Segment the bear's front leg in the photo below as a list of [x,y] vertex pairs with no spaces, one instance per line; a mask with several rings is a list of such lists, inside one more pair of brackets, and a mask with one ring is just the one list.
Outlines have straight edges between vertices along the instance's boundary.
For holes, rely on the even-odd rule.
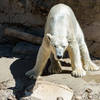
[[46,38],[44,36],[43,42],[39,50],[37,57],[36,63],[34,67],[34,68],[27,72],[26,73],[25,75],[30,78],[35,79],[42,74],[43,71],[48,60],[48,59],[50,56],[51,51],[50,46]]
[[94,71],[99,70],[99,67],[95,64],[93,63],[90,57],[88,49],[84,40],[83,40],[81,44],[80,45],[80,49],[83,63],[84,69],[87,71]]
[[51,53],[50,59],[51,63],[51,64],[48,69],[49,72],[53,74],[56,74],[62,72],[61,65],[60,61],[56,60],[54,56],[55,55]]
[[80,53],[79,46],[76,40],[72,40],[69,44],[68,48],[68,52],[71,59],[72,71],[73,69],[72,74],[73,76],[77,77],[81,77],[86,75],[86,73],[84,69],[83,70],[81,60]]

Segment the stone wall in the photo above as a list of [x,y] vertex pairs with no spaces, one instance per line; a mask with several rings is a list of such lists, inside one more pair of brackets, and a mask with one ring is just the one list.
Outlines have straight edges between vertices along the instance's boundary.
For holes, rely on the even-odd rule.
[[29,27],[35,28],[39,27],[43,29],[44,27],[45,22],[47,14],[48,14],[50,8],[54,5],[58,3],[64,3],[70,6],[73,10],[74,11],[77,18],[84,32],[87,44],[88,44],[88,47],[92,56],[96,57],[100,57],[100,39],[100,33],[99,35],[100,29],[100,0],[0,0],[0,24],[3,25],[7,24],[9,27],[9,25],[18,26]]

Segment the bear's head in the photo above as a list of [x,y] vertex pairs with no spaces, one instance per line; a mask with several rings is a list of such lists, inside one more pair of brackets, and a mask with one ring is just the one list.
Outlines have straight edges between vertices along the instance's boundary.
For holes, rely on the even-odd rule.
[[63,57],[64,53],[68,46],[68,42],[66,36],[62,35],[64,34],[60,35],[52,35],[49,33],[47,34],[46,34],[48,38],[50,41],[51,48],[53,53],[54,53],[54,55],[57,59],[61,59]]

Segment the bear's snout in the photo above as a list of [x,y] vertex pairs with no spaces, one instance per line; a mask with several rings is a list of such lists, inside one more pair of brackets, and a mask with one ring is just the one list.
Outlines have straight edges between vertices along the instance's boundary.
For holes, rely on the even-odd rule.
[[61,59],[63,56],[64,50],[61,48],[56,48],[56,55],[58,59]]

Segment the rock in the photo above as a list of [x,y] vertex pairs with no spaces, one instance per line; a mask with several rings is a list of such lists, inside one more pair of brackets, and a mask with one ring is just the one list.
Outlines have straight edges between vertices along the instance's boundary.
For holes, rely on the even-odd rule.
[[27,28],[23,29],[25,30],[25,32],[35,35],[35,36],[43,38],[44,34],[44,26],[43,28],[39,27],[34,27],[36,28],[33,27],[31,28]]
[[40,100],[40,99],[33,97],[24,97],[19,100]]
[[13,38],[21,39],[21,40],[29,42],[35,44],[40,45],[42,42],[42,38],[36,36],[25,32],[22,32],[12,28],[5,28],[4,33],[6,36],[15,37]]
[[[0,1],[0,22],[3,23],[14,23],[18,24],[19,23],[27,26],[42,25],[43,25],[43,21],[40,15],[35,13],[33,15],[33,12],[31,12],[32,6],[31,0],[28,0],[28,2],[26,2],[23,0],[19,1],[19,0],[10,1],[12,0],[8,1],[10,0],[4,0]],[[29,7],[30,5],[31,9],[29,11]]]
[[98,0],[94,1],[89,0],[85,1],[78,0],[77,2],[72,0],[56,0],[52,1],[46,0],[44,3],[43,0],[20,0],[22,1],[18,0],[1,0],[0,3],[0,22],[3,23],[8,23],[19,24],[19,23],[26,26],[44,26],[45,20],[47,15],[49,11],[52,6],[58,3],[64,3],[72,7],[75,12],[76,15],[78,19],[81,23],[82,25],[85,24],[89,24],[95,20],[95,18],[99,18],[100,19],[98,16],[100,15],[99,12],[100,7],[98,2],[99,2]]
[[6,43],[7,41],[4,36],[4,26],[0,24],[0,43]]
[[12,51],[13,45],[7,44],[1,44],[0,47],[0,57],[12,57],[13,56]]
[[9,89],[8,88],[12,86],[13,83],[14,85],[14,81],[10,80],[5,80],[7,81],[0,82],[0,100],[17,100],[15,97],[14,93],[13,95],[13,90]]
[[82,100],[82,97],[81,96],[77,96],[76,95],[75,100]]
[[[95,41],[97,43],[95,47],[96,49],[92,48],[89,46],[88,47],[90,50],[90,52],[93,56],[98,57],[100,57],[100,53],[98,52],[100,49],[99,50],[97,46],[99,46],[100,40],[99,38],[100,36],[99,31],[100,33],[100,1],[98,0],[92,1],[94,0],[76,0],[78,1],[70,0],[53,0],[55,1],[49,0],[45,0],[45,2],[42,0],[1,0],[0,3],[0,23],[3,24],[7,23],[8,25],[12,25],[25,26],[34,28],[41,27],[43,29],[44,29],[44,25],[49,11],[52,6],[58,3],[63,3],[69,5],[73,10],[80,24],[84,30],[84,35],[85,33],[86,40],[88,40],[88,42]],[[1,42],[5,41],[5,38],[3,38],[3,41],[0,37],[0,42]],[[43,32],[41,32],[42,35],[38,35],[43,37]],[[33,31],[33,35],[36,34],[38,33],[36,32],[35,34]],[[91,52],[92,49],[94,50]],[[92,53],[95,52],[97,53],[93,54],[95,53]],[[90,42],[89,44],[91,44]]]
[[84,28],[84,32],[87,42],[87,43],[90,53],[92,56],[100,58],[100,51],[99,53],[100,49],[100,33],[99,35],[100,29],[100,23],[99,22],[95,22],[90,25]]
[[[44,91],[50,89],[49,90],[48,92],[46,91],[46,94],[49,92],[50,93],[56,96],[56,92],[58,95],[59,93],[62,95],[57,96],[57,98],[67,100],[63,98],[62,93],[64,94],[61,90],[68,91],[70,92],[66,92],[67,93],[71,92],[69,90],[66,86],[70,87],[74,92],[74,98],[71,100],[75,100],[76,96],[79,96],[76,98],[80,98],[80,96],[82,96],[82,100],[99,100],[100,98],[100,71],[87,72],[87,75],[81,78],[77,78],[70,76],[72,75],[68,72],[68,68],[66,66],[67,71],[65,73],[59,74],[54,74],[50,75],[42,76],[41,80],[38,80],[37,83],[41,82],[37,86],[35,92],[36,94],[36,90],[40,90],[39,89]],[[31,65],[32,65],[33,68],[34,63],[30,64],[30,59],[26,60],[25,59],[5,58],[1,57],[3,58],[0,58],[0,100],[10,100],[8,99],[16,100],[15,95],[12,93],[16,93],[12,90],[13,88],[11,87],[14,87],[16,82],[13,78],[15,78],[14,76],[14,74],[18,74],[18,77],[16,77],[16,78],[21,77],[19,78],[23,77],[19,75],[21,73],[25,75],[25,73]],[[19,100],[41,100],[33,96],[24,97],[21,99]],[[100,66],[100,60],[94,60],[95,63],[99,66]],[[14,72],[10,71],[13,67]],[[52,93],[51,92],[51,90],[55,90]],[[62,92],[61,94],[59,90],[60,88],[61,92]],[[28,83],[30,82],[26,80]],[[48,81],[50,82],[48,85]],[[64,88],[62,87],[63,84]],[[20,84],[19,84],[20,86],[22,85]],[[51,100],[53,100],[54,99],[50,99]],[[46,80],[45,82],[43,81]],[[91,98],[93,99],[88,99]],[[12,76],[11,74],[12,72]],[[61,83],[62,85],[60,85]],[[91,91],[92,89],[92,93]],[[40,93],[39,91],[38,93]],[[48,97],[50,98],[50,96]],[[42,86],[44,87],[41,87]],[[57,88],[54,88],[55,87]],[[19,93],[20,95],[20,92]]]
[[100,23],[99,22],[95,22],[90,25],[84,28],[84,32],[86,39],[86,40],[97,41],[95,42],[100,42]]
[[[55,83],[41,80],[37,80],[37,81],[34,88],[33,89],[33,94],[32,92],[31,97],[35,97],[41,100],[71,100],[73,95],[73,91],[65,85]],[[27,95],[28,93],[26,90],[25,94]]]
[[57,100],[64,100],[63,97],[57,97]]
[[92,91],[92,89],[88,88],[85,90],[87,93],[91,93]]
[[0,39],[3,35],[3,27],[0,23]]
[[92,100],[93,96],[92,98],[92,95],[88,95],[88,99]]
[[3,100],[16,100],[15,96],[13,95],[13,91],[9,90],[0,90],[0,99]]
[[100,43],[98,42],[96,42],[92,44],[89,48],[90,53],[92,56],[100,58]]
[[39,51],[39,46],[31,44],[31,43],[24,42],[20,42],[18,43],[17,43],[15,47],[13,49],[13,53],[27,55],[37,55],[38,49]]

